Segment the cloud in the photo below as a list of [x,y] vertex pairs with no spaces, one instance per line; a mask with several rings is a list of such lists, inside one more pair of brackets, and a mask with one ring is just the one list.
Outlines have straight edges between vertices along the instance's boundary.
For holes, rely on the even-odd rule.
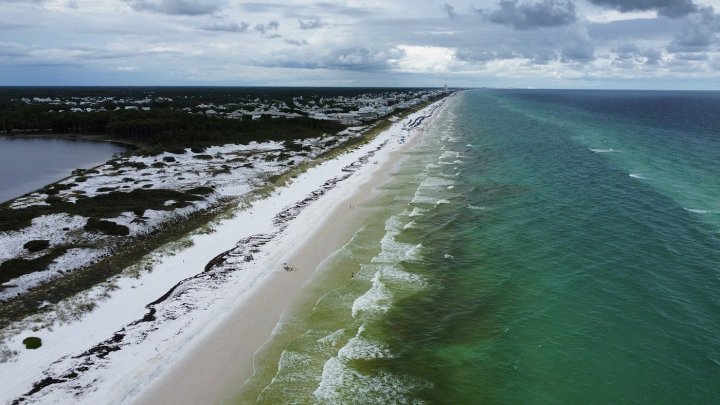
[[592,3],[599,6],[618,10],[622,12],[655,10],[659,15],[671,18],[675,18],[684,16],[697,10],[697,6],[690,0],[588,0]]
[[520,30],[524,30],[543,27],[554,27],[567,25],[576,21],[575,4],[568,0],[545,0],[535,3],[520,3],[516,0],[501,0],[496,10],[476,10],[482,17],[491,22],[511,26],[515,29]]
[[576,27],[570,34],[568,37],[569,42],[561,48],[561,61],[566,63],[569,62],[588,62],[594,60],[594,46],[585,28],[583,27]]
[[457,59],[463,61],[485,63],[498,60],[503,60],[524,59],[535,65],[545,65],[559,59],[559,54],[556,50],[542,47],[530,47],[527,49],[509,49],[503,46],[500,50],[474,49],[458,49],[455,55]]
[[453,19],[457,17],[457,13],[455,11],[453,6],[447,3],[444,3],[442,7],[443,9],[443,11],[445,11],[449,18]]
[[257,24],[254,28],[254,30],[261,33],[261,34],[265,34],[269,31],[277,31],[279,27],[279,23],[275,20],[272,20],[265,24]]
[[243,11],[251,13],[278,13],[286,16],[315,15],[320,13],[356,17],[363,17],[378,14],[377,10],[367,7],[359,7],[339,5],[337,2],[300,2],[292,4],[264,1],[262,2],[245,2],[238,4]]
[[264,2],[245,2],[240,4],[240,6],[244,11],[253,13],[270,12],[275,11],[279,9],[285,9],[286,7],[285,5],[281,5],[276,3]]
[[376,14],[376,12],[367,8],[363,8],[348,6],[339,5],[335,3],[329,2],[318,2],[311,7],[338,15],[342,15],[356,17],[361,17],[370,16]]
[[328,25],[328,24],[322,21],[321,19],[317,18],[312,18],[314,19],[306,20],[298,20],[298,21],[300,28],[305,30],[322,28]]
[[15,43],[0,42],[0,56],[4,58],[16,58],[20,57],[29,56],[29,49],[22,45]]
[[699,12],[688,15],[685,19],[682,31],[676,36],[668,48],[668,52],[677,53],[700,52],[707,50],[716,40],[716,34],[720,29],[720,16],[716,15],[712,7],[703,7]]
[[205,25],[200,28],[207,31],[225,32],[229,32],[240,33],[245,32],[249,29],[249,24],[245,22],[240,22],[239,24],[234,22],[216,22]]
[[633,44],[624,44],[610,50],[616,54],[616,57],[612,60],[612,64],[617,67],[624,69],[637,68],[635,67],[644,65],[646,66],[657,65],[662,62],[662,54],[660,51],[650,48],[640,48]]
[[309,43],[305,40],[288,39],[290,38],[286,39],[284,39],[284,42],[295,46],[302,46],[309,45]]
[[193,16],[214,14],[227,4],[225,0],[124,0],[131,6],[133,10],[143,12],[151,12],[172,15],[182,15]]
[[7,3],[35,4],[41,4],[47,1],[45,0],[2,0]]
[[398,48],[386,49],[372,49],[359,47],[346,47],[334,49],[320,50],[316,49],[300,51],[285,51],[262,63],[263,66],[274,67],[312,69],[328,69],[362,71],[382,71],[387,70],[395,66],[397,60],[405,54]]

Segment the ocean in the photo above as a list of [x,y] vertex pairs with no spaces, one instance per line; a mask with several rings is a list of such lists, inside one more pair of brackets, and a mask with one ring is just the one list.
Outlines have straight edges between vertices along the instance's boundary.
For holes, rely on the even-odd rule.
[[368,218],[352,239],[329,259],[299,305],[286,318],[256,362],[256,374],[236,398],[238,402],[287,403],[714,403],[720,394],[720,92],[577,91],[485,89],[465,92],[455,97],[404,160],[375,200],[357,209]]

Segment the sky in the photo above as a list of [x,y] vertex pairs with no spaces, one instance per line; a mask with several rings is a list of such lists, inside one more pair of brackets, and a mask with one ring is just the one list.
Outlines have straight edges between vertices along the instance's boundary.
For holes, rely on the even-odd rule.
[[341,86],[493,87],[720,90],[720,0],[371,0],[317,1],[313,0],[253,1],[211,0],[0,0],[0,85],[74,85]]

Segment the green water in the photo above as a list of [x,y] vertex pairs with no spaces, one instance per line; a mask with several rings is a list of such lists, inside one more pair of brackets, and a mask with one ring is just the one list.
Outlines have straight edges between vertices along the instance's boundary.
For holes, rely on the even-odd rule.
[[[359,210],[369,219],[345,247],[334,255],[309,293],[303,310],[288,317],[268,352],[258,360],[258,372],[238,402],[290,403],[715,403],[720,396],[720,240],[717,214],[720,194],[718,143],[710,113],[683,126],[659,122],[648,105],[691,94],[659,94],[523,93],[486,90],[463,93],[451,103],[376,200]],[[675,111],[676,121],[686,119],[685,111]],[[622,101],[634,107],[615,108]]]

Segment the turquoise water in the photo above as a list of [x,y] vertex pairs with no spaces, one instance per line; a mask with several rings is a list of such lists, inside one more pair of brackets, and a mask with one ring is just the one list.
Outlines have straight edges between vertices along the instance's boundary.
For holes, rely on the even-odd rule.
[[421,147],[415,148],[378,200],[362,208],[369,221],[327,266],[327,281],[305,313],[288,320],[277,356],[254,383],[259,403],[715,403],[720,396],[720,142],[717,93],[582,92],[482,90],[463,93],[440,115]]

